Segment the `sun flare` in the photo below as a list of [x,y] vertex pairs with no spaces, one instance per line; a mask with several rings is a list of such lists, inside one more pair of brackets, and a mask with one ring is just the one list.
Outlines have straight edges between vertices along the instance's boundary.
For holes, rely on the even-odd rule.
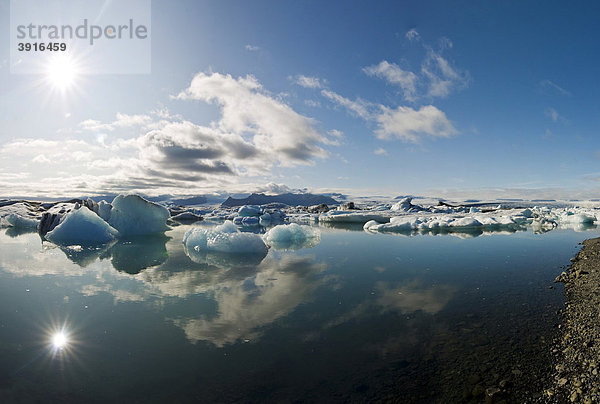
[[51,59],[48,64],[46,72],[46,77],[49,83],[52,87],[61,91],[65,91],[75,85],[80,72],[76,62],[69,56],[62,54]]
[[58,332],[52,336],[52,344],[55,349],[61,349],[65,347],[68,341],[67,342],[67,337],[64,332],[60,331],[61,332]]

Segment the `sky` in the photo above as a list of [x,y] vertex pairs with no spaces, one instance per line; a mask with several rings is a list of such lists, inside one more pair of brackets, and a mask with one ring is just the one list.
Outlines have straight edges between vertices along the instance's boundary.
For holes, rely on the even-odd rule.
[[[568,198],[600,198],[600,125],[598,65],[600,60],[600,5],[596,2],[518,1],[217,1],[153,0],[151,4],[151,67],[147,73],[111,74],[85,67],[86,52],[81,48],[70,49],[67,56],[81,64],[79,72],[57,72],[69,85],[62,83],[45,67],[37,74],[11,74],[11,67],[19,63],[11,57],[10,0],[0,0],[0,61],[0,196],[73,196],[127,192],[186,195],[223,191],[280,193],[290,191],[339,192],[357,195],[422,195],[443,197]],[[62,0],[65,14],[72,2]],[[130,64],[123,54],[122,67]]]

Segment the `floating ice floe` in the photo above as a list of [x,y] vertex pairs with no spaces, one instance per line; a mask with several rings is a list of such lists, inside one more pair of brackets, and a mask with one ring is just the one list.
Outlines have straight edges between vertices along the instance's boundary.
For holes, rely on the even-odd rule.
[[440,214],[423,211],[413,214],[407,213],[389,218],[389,222],[381,222],[377,220],[370,220],[363,225],[364,230],[371,232],[397,232],[401,233],[418,232],[467,232],[475,230],[492,231],[506,230],[511,231],[523,230],[530,226],[536,231],[547,231],[559,226],[575,228],[582,225],[592,225],[597,219],[594,211],[588,209],[566,208],[547,209],[534,207],[523,209],[500,209],[484,213],[479,209],[471,208],[468,214],[460,213],[450,213]]
[[275,226],[262,236],[266,244],[278,250],[297,250],[303,248],[310,248],[319,244],[321,239],[321,234],[318,229],[310,226],[300,225],[293,223],[290,224]]
[[150,234],[163,232],[169,229],[166,223],[170,215],[168,209],[161,205],[148,201],[137,195],[119,195],[113,200],[108,223],[117,230],[123,236]]
[[337,223],[363,223],[374,220],[380,222],[387,222],[392,215],[389,211],[385,212],[378,212],[358,210],[359,211],[341,211],[333,210],[320,215],[315,219],[320,222]]
[[252,205],[245,205],[240,207],[237,213],[239,217],[256,217],[260,216],[263,212],[261,207],[260,206]]
[[199,263],[203,263],[225,268],[237,266],[258,265],[266,256],[268,252],[267,246],[259,235],[252,233],[241,233],[231,221],[226,221],[225,223],[210,229],[196,227],[187,231],[183,238],[184,251],[192,261]]
[[60,223],[52,230],[46,234],[45,238],[56,244],[61,244],[65,245],[72,244],[100,244],[107,243],[118,237],[119,232],[96,214],[86,207],[82,207],[67,214]]
[[259,235],[252,233],[241,233],[232,222],[227,221],[221,225],[208,229],[198,227],[188,230],[184,236],[183,243],[188,249],[200,251],[207,251],[236,254],[243,253],[267,253],[267,247],[262,239]]
[[395,211],[412,212],[419,211],[423,210],[423,208],[419,206],[411,204],[413,198],[407,197],[398,202],[394,204],[390,207],[390,210]]
[[174,216],[171,216],[171,220],[173,220],[179,222],[195,222],[200,221],[204,218],[202,216],[195,213],[186,211],[178,214]]
[[38,210],[39,208],[32,203],[22,201],[20,202],[5,201],[0,208],[0,226],[5,227],[10,227],[22,229],[36,229],[41,214]]
[[4,221],[7,226],[18,228],[27,229],[37,229],[38,224],[40,220],[34,219],[36,218],[20,215],[15,213],[11,213],[4,217]]
[[235,215],[229,217],[236,226],[261,226],[266,227],[273,223],[281,222],[285,216],[280,210],[274,209],[264,209],[263,207],[254,205],[244,205],[239,208]]

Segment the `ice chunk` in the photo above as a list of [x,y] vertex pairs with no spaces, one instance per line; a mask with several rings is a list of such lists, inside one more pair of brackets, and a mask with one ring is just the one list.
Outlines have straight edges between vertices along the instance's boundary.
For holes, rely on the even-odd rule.
[[38,225],[39,221],[33,218],[20,215],[15,213],[11,213],[4,217],[4,222],[9,226],[17,228],[28,229],[36,229]]
[[319,216],[319,222],[338,223],[361,223],[363,224],[371,220],[375,220],[379,222],[385,222],[389,221],[389,215],[385,212],[375,213],[368,211],[342,211],[332,210]]
[[592,224],[596,221],[596,217],[592,215],[584,213],[578,213],[568,212],[565,214],[561,215],[559,220],[561,224],[575,224],[573,225],[582,224]]
[[82,207],[67,214],[58,226],[46,234],[46,239],[56,244],[82,244],[86,245],[95,244],[102,244],[110,242],[118,236],[119,232],[86,207]]
[[238,211],[238,216],[244,217],[259,216],[262,214],[262,210],[259,206],[251,205],[245,205],[241,207],[240,207]]
[[407,197],[396,203],[391,206],[390,210],[395,211],[403,211],[407,212],[413,208],[412,202],[411,204],[412,199],[411,197]]
[[268,226],[271,222],[272,218],[270,214],[268,213],[264,213],[264,214],[260,216],[259,224],[264,227]]
[[527,218],[531,218],[533,217],[533,213],[531,209],[527,208],[517,213],[517,215],[523,216],[523,217]]
[[303,248],[310,248],[315,246],[320,243],[321,234],[319,230],[311,226],[299,225],[295,223],[291,223],[291,224],[275,226],[266,233],[263,238],[267,245],[271,246],[276,249],[280,249],[295,250]]
[[192,212],[186,211],[187,212],[183,212],[171,217],[172,220],[180,222],[195,222],[200,221],[204,218],[202,216]]
[[448,224],[452,227],[477,227],[482,226],[482,223],[476,219],[472,217],[464,217],[462,218],[456,219]]
[[150,202],[137,195],[119,195],[113,201],[108,223],[113,227],[118,230],[120,234],[124,236],[151,234],[167,231],[168,227],[166,222],[170,215],[168,210],[164,207],[155,203]]
[[191,229],[185,234],[183,242],[188,250],[216,252],[238,254],[257,253],[259,254],[267,252],[267,247],[262,239],[259,235],[252,233],[240,233],[232,222],[227,221],[222,225],[212,229],[198,228]]
[[108,222],[110,218],[111,214],[112,206],[111,204],[103,200],[101,200],[98,204],[98,210],[96,213],[103,219]]
[[224,223],[213,228],[213,231],[217,232],[230,233],[235,233],[239,232],[239,231],[232,222],[228,221],[225,221]]

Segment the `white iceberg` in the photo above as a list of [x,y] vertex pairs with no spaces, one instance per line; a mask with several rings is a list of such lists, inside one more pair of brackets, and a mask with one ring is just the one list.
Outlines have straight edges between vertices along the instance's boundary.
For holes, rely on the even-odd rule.
[[7,226],[23,229],[36,229],[40,221],[34,218],[23,216],[15,213],[11,213],[4,217],[4,221]]
[[515,231],[519,229],[524,229],[532,220],[520,215],[497,215],[480,213],[476,213],[471,215],[451,214],[430,214],[426,215],[422,213],[418,215],[407,215],[391,217],[389,223],[380,223],[374,219],[364,224],[363,229],[370,232],[410,232],[414,231],[425,232],[470,232],[476,230],[496,231],[501,230],[508,230]]
[[245,217],[249,217],[254,216],[258,217],[262,214],[262,210],[259,206],[251,205],[244,205],[239,208],[238,212],[238,216]]
[[262,237],[266,244],[276,249],[296,250],[303,248],[310,248],[319,244],[321,239],[321,234],[319,230],[311,226],[299,225],[295,223],[284,225],[279,225],[272,228]]
[[103,200],[102,200],[96,205],[98,205],[98,209],[96,213],[103,219],[108,222],[110,218],[111,214],[112,206],[111,204]]
[[407,197],[394,204],[390,207],[390,210],[395,211],[402,211],[407,212],[417,210],[422,210],[422,208],[418,206],[412,204],[412,199],[411,197]]
[[232,222],[227,221],[223,224],[210,229],[200,228],[194,228],[187,231],[184,237],[183,242],[187,249],[192,250],[236,254],[247,254],[249,253],[266,254],[267,250],[267,246],[259,235],[252,233],[241,233]]
[[163,206],[148,201],[137,195],[119,195],[113,200],[108,223],[117,230],[123,236],[151,234],[163,232],[169,229],[166,223],[170,215],[168,209]]
[[389,212],[383,212],[379,213],[370,211],[342,211],[332,210],[318,216],[318,222],[334,223],[365,223],[372,220],[379,222],[388,222],[391,215]]
[[51,231],[46,234],[46,239],[56,244],[102,244],[107,243],[115,239],[120,233],[112,227],[96,214],[85,207],[80,207],[82,208],[69,212],[63,219],[60,224]]

